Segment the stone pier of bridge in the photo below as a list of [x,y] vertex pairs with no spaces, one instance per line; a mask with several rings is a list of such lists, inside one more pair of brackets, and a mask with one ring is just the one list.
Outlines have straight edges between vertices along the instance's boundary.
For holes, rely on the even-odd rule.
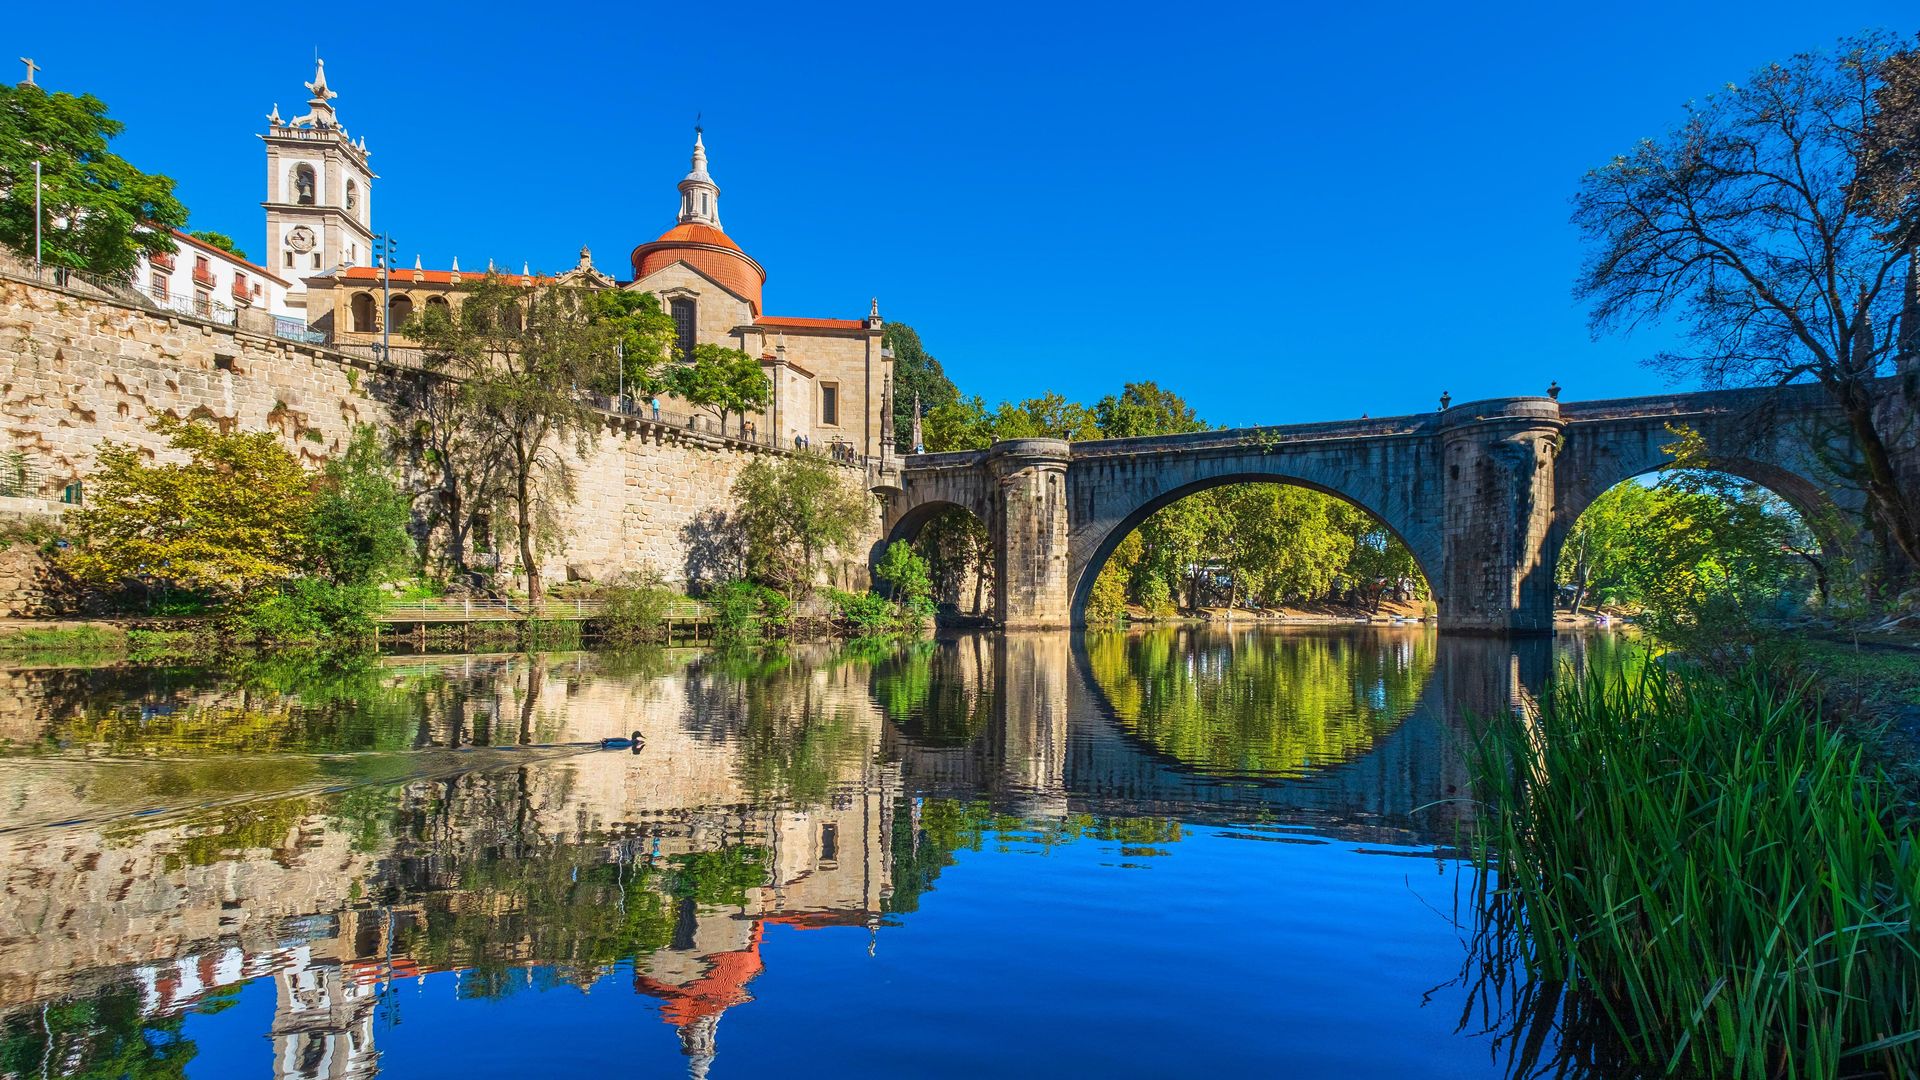
[[1561,545],[1581,511],[1614,484],[1665,465],[1682,426],[1702,434],[1711,466],[1766,486],[1802,512],[1832,557],[1841,555],[1832,522],[1860,513],[1862,500],[1827,470],[1849,454],[1843,425],[1814,387],[1767,391],[1724,391],[1578,403],[1546,397],[1514,397],[1463,403],[1430,414],[1090,442],[1030,438],[1001,442],[984,451],[918,455],[905,459],[898,488],[888,492],[885,535],[874,556],[895,539],[911,539],[932,517],[957,507],[985,522],[991,539],[996,621],[1009,630],[1063,627],[1080,624],[1094,579],[1118,543],[1158,508],[1215,485],[1251,482],[1292,483],[1343,498],[1370,513],[1410,549],[1428,582],[1443,629],[1498,634],[1551,633],[1553,625],[1554,570]]

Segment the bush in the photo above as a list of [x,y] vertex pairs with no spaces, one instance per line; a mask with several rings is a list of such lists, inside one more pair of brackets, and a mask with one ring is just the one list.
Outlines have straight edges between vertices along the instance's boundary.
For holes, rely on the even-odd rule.
[[874,577],[889,587],[892,598],[905,604],[932,596],[932,581],[927,561],[917,553],[911,545],[904,541],[894,541],[885,551],[874,571]]
[[367,584],[339,585],[313,578],[300,578],[254,602],[234,619],[231,628],[239,634],[274,643],[309,643],[369,639],[377,632],[373,616],[382,606],[378,590]]
[[677,594],[661,582],[657,574],[650,571],[640,571],[622,575],[599,591],[605,607],[599,621],[602,634],[609,641],[627,643],[657,641],[663,634],[666,615]]
[[1164,578],[1157,574],[1151,574],[1142,584],[1140,590],[1140,601],[1150,617],[1158,618],[1172,616],[1175,612],[1170,589]]
[[877,636],[894,630],[897,618],[896,604],[872,592],[854,593],[828,589],[828,597],[839,620],[851,628],[858,636]]
[[706,600],[714,615],[714,633],[717,640],[732,643],[749,643],[759,640],[767,631],[783,628],[791,605],[786,597],[765,586],[737,579],[712,590]]

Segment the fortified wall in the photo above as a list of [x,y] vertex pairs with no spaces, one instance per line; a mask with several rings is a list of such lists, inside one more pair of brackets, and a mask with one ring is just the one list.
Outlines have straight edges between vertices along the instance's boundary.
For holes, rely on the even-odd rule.
[[[271,430],[305,462],[316,463],[341,450],[361,423],[391,428],[395,420],[385,398],[396,372],[373,361],[107,297],[28,281],[0,273],[0,413],[6,427],[0,449],[49,511],[57,512],[64,489],[92,471],[98,445],[105,440],[134,445],[156,458],[172,453],[150,424],[161,416],[205,419],[229,430]],[[563,447],[577,480],[573,505],[562,517],[566,536],[543,565],[548,580],[600,579],[649,565],[670,582],[685,584],[711,561],[715,522],[730,510],[732,483],[756,457],[790,452],[611,413],[586,456]],[[849,588],[864,585],[866,542],[856,552],[830,560],[829,575]],[[867,489],[865,468],[842,466],[847,485]]]

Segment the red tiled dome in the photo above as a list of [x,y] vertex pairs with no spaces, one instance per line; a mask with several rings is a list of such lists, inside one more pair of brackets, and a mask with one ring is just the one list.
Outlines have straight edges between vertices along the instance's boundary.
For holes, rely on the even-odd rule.
[[755,316],[761,312],[765,271],[719,228],[697,223],[682,223],[671,228],[655,241],[635,247],[631,259],[635,279],[639,280],[675,262],[684,262],[748,301]]

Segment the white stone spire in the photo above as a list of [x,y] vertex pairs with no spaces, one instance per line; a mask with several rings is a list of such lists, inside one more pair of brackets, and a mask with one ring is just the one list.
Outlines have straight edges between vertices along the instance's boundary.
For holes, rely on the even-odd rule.
[[696,137],[691,160],[691,172],[680,182],[681,202],[678,221],[682,224],[701,224],[721,229],[718,213],[719,188],[709,176],[701,128],[696,127]]

